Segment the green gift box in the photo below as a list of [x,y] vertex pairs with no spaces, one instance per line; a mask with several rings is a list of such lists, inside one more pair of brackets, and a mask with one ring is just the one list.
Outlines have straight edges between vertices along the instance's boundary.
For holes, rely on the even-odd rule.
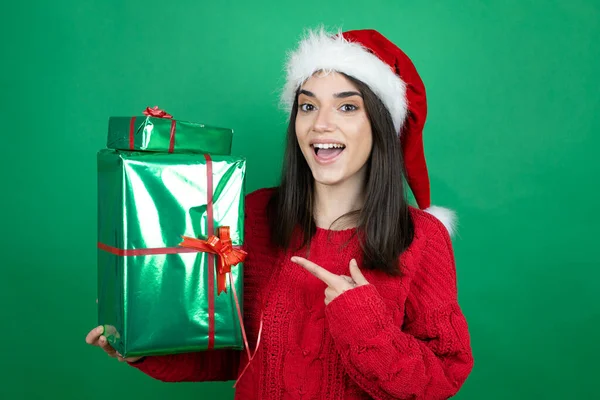
[[173,119],[171,115],[155,107],[146,109],[143,116],[117,117],[110,117],[107,141],[107,147],[111,149],[168,152],[184,152],[207,153],[215,155],[229,155],[231,150],[233,130],[192,122]]
[[[98,178],[98,323],[105,326],[105,335],[113,347],[124,357],[167,354],[223,348],[244,349],[238,311],[243,309],[243,262],[232,266],[223,265],[224,259],[231,259],[231,254],[244,255],[240,249],[244,236],[244,193],[246,162],[243,158],[225,155],[211,155],[188,152],[175,153],[102,149],[97,154]],[[223,252],[229,252],[229,257],[223,257]]]

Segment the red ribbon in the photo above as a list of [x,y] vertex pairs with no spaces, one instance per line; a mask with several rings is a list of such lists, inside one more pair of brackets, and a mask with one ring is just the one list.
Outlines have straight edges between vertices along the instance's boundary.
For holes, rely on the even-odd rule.
[[190,253],[197,252],[197,250],[178,247],[147,248],[133,249],[122,249],[110,246],[100,242],[96,243],[98,248],[109,253],[119,256],[133,256],[156,255],[173,254]]
[[[208,303],[208,310],[209,322],[208,326],[209,330],[208,335],[208,349],[214,349],[215,331],[214,298],[214,256],[212,253],[208,253],[208,288],[209,292]],[[209,237],[214,235],[214,223],[213,200],[213,168],[211,156],[205,153],[207,176],[207,232]]]
[[226,280],[226,274],[231,272],[231,267],[245,260],[247,253],[240,249],[233,247],[230,235],[230,227],[224,226],[218,229],[219,237],[212,235],[206,240],[202,240],[189,237],[183,236],[183,241],[180,246],[195,249],[202,252],[206,252],[218,255],[217,284],[217,296],[223,292],[227,293]]
[[[175,141],[176,121],[174,120],[172,115],[163,110],[158,108],[158,106],[154,106],[153,108],[147,107],[143,112],[144,115],[151,117],[171,119],[170,135],[169,148],[168,152],[171,153],[174,151]],[[134,150],[135,134],[135,121],[137,117],[133,116],[130,121],[129,142],[130,150]]]
[[[180,246],[193,249],[199,251],[217,255],[219,260],[219,264],[217,272],[217,295],[223,292],[227,292],[226,281],[227,274],[229,274],[229,280],[233,294],[244,343],[248,358],[248,363],[237,379],[235,386],[248,367],[253,358],[256,353],[251,354],[244,324],[239,300],[231,272],[231,267],[245,260],[247,253],[240,249],[233,247],[230,237],[230,227],[224,226],[218,229],[219,237],[212,235],[206,240],[202,240],[184,236]],[[212,348],[214,341],[214,329],[210,329],[210,325],[214,326],[214,289],[209,289],[209,348]],[[257,342],[257,349],[259,344],[262,330],[262,317]],[[209,271],[213,270],[213,262],[209,261]],[[213,223],[210,220],[209,225]],[[212,278],[208,279],[212,282]]]
[[148,107],[144,110],[143,114],[149,116],[153,117],[162,118],[172,119],[174,117],[171,115],[163,110],[158,108],[158,106],[154,106],[153,108]]

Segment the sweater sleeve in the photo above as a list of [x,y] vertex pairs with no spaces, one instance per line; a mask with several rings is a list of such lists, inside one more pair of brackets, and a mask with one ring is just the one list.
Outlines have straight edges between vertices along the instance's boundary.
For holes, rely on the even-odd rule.
[[240,356],[240,352],[231,350],[215,350],[211,351],[194,352],[170,355],[158,356],[149,356],[144,358],[137,362],[128,364],[132,366],[151,377],[164,382],[190,382],[213,381],[226,381],[236,379]]
[[386,304],[374,285],[369,284],[346,292],[332,301],[326,309],[330,331],[347,373],[358,385],[375,399],[446,399],[456,394],[470,373],[473,363],[467,322],[458,304],[454,256],[448,235],[443,227],[434,224],[424,249],[420,266],[415,273],[406,302],[406,314],[403,328],[393,322],[391,310],[386,309]]

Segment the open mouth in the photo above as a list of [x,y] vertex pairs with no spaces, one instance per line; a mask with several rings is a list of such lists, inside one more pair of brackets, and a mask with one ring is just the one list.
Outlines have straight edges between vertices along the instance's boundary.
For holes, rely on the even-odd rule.
[[327,161],[332,160],[341,154],[345,148],[345,145],[337,143],[317,143],[310,145],[312,146],[316,156],[318,160]]

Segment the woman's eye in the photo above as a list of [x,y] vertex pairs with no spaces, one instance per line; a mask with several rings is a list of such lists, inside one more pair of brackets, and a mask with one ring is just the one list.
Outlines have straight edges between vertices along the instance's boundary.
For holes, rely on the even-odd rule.
[[300,106],[300,110],[304,112],[314,111],[314,106],[310,104],[305,103]]
[[347,112],[355,111],[359,108],[357,106],[350,104],[344,104],[341,108],[342,111]]

